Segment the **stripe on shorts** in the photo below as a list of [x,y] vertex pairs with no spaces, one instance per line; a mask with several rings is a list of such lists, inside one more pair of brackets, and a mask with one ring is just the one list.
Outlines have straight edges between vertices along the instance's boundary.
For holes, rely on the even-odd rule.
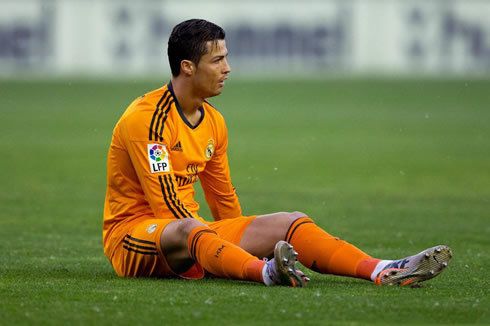
[[[135,252],[140,254],[151,255],[157,255],[158,253],[155,242],[139,239],[132,237],[128,234],[123,238],[123,244],[124,242],[123,248],[129,251]],[[147,244],[145,245],[140,245],[142,244]]]

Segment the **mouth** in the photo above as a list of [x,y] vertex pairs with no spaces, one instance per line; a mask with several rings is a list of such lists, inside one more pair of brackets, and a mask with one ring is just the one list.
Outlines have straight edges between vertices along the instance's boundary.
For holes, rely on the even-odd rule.
[[219,85],[222,86],[224,86],[225,82],[226,79],[227,81],[228,77],[228,76],[223,79],[219,81]]

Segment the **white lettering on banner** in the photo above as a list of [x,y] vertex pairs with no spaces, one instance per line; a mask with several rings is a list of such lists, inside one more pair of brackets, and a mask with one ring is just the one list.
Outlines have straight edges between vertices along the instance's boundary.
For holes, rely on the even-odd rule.
[[1,3],[0,18],[0,75],[9,73],[18,69],[22,71],[26,71],[26,67],[34,70],[40,67],[47,67],[50,62],[51,56],[54,51],[54,31],[53,27],[54,13],[55,9],[53,3],[44,3],[41,1],[31,1],[11,2],[7,1]]
[[[170,73],[164,54],[169,34],[175,24],[191,17],[205,17],[223,27],[227,33],[227,44],[230,51],[229,60],[235,74],[249,75],[318,76],[331,71],[353,73],[366,72],[411,73],[415,71],[433,73],[488,74],[490,67],[490,1],[472,0],[458,1],[436,0],[357,0],[351,1],[331,0],[304,2],[285,1],[284,5],[258,0],[243,2],[189,0],[185,2],[144,0],[140,1],[54,0],[47,2],[43,0],[5,0],[0,11],[0,76],[16,76],[18,72],[28,73],[35,72],[58,76],[81,73],[88,76],[92,74],[112,76],[145,76],[156,71],[161,75]],[[90,24],[84,18],[91,17]]]

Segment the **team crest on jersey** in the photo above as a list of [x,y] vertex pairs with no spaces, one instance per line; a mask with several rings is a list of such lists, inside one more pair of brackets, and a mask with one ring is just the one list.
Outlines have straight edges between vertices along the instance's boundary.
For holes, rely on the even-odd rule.
[[166,149],[166,145],[158,144],[148,144],[147,149],[148,147],[148,155],[151,173],[169,172],[170,170],[168,158],[168,154]]
[[209,159],[211,158],[213,154],[215,149],[214,144],[214,139],[209,139],[208,142],[208,144],[205,150],[205,156],[208,160]]
[[152,234],[156,229],[157,228],[157,224],[151,224],[147,226],[146,231],[149,233],[147,234]]

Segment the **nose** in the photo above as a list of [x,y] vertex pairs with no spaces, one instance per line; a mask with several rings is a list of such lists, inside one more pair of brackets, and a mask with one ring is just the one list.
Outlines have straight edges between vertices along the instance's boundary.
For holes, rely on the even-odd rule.
[[231,68],[226,58],[225,57],[223,61],[224,63],[224,71],[222,71],[226,74],[230,73],[231,72]]

